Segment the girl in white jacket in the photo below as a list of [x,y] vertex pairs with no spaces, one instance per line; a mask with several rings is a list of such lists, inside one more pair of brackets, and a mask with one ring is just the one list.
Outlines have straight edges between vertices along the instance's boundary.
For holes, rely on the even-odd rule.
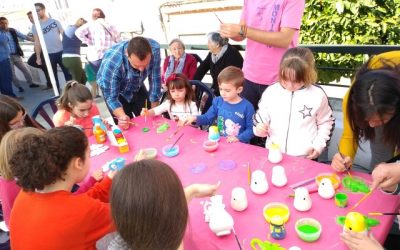
[[294,156],[301,156],[310,159],[316,159],[321,153],[327,145],[334,127],[334,119],[332,116],[332,110],[330,106],[326,95],[322,88],[314,84],[317,78],[313,54],[308,48],[290,48],[283,56],[280,65],[280,70],[279,75],[280,81],[270,86],[265,90],[259,103],[259,108],[253,119],[253,130],[255,135],[261,137],[267,137],[266,146],[268,148],[270,144],[275,143],[279,145],[282,152]]

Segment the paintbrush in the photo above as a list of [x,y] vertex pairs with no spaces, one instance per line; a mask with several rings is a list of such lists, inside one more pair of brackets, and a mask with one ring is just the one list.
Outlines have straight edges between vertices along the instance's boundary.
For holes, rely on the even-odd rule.
[[371,191],[364,195],[352,208],[351,207],[349,211],[351,211],[355,209],[357,207],[367,198],[371,195],[373,190],[371,190]]
[[242,250],[242,248],[237,236],[237,235],[233,227],[232,226],[232,230],[234,234],[234,236],[238,245],[239,249],[240,250]]
[[[136,126],[136,123],[130,121],[126,121],[130,124]],[[112,117],[116,119],[119,120],[119,118],[114,116]],[[132,112],[132,114],[133,114],[133,113]]]
[[172,145],[168,150],[168,152],[171,151],[176,144],[182,137],[184,134],[183,132]]
[[250,163],[248,163],[248,184],[250,187],[251,183],[251,170]]
[[169,140],[173,138],[171,137],[173,137],[185,126],[187,125],[185,125],[183,126],[177,127],[177,128],[174,133],[169,136],[168,139]]
[[375,212],[369,212],[368,215],[373,216],[388,215],[400,215],[400,213],[389,213]]
[[216,13],[214,12],[213,11],[214,14],[221,24],[223,23]]
[[148,110],[147,109],[147,98],[145,101],[145,110],[146,108],[145,117],[145,123],[147,123],[147,114]]
[[[338,151],[338,152],[343,160],[345,159],[345,156],[341,153],[339,148],[339,144],[337,145]],[[351,176],[349,167],[344,166],[346,171],[348,175],[352,178],[352,174]]]
[[315,177],[314,177],[307,179],[303,181],[301,181],[297,183],[293,184],[289,186],[290,188],[294,189],[301,186],[308,184],[314,181],[315,181]]

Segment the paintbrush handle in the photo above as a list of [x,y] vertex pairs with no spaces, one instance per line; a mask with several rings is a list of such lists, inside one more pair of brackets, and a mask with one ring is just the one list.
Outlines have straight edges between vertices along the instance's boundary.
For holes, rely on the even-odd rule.
[[350,210],[351,211],[355,209],[357,207],[367,198],[372,194],[372,190],[369,192],[360,199]]
[[375,212],[371,212],[369,213],[368,214],[368,215],[373,216],[388,215],[400,215],[400,213],[387,213]]
[[316,180],[315,179],[314,177],[311,178],[307,179],[303,181],[301,181],[297,183],[293,184],[289,186],[290,188],[294,189],[301,186],[308,184]]
[[182,133],[178,138],[172,145],[169,149],[168,151],[172,150],[172,149],[182,137],[184,134]]

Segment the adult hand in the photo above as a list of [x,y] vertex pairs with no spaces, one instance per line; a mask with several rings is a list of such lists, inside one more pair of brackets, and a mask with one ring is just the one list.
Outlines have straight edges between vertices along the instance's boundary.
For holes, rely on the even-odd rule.
[[340,234],[340,236],[343,242],[352,250],[367,250],[365,249],[372,250],[382,250],[384,249],[371,233],[367,236],[363,234],[349,231],[350,232],[345,232]]
[[220,26],[220,28],[219,33],[220,33],[222,37],[231,38],[238,37],[241,29],[241,25],[240,24],[222,23]]
[[344,159],[340,153],[336,153],[333,158],[332,161],[331,166],[335,171],[340,172],[344,172],[344,171],[352,166],[352,160],[350,157],[346,156],[345,155]]
[[312,148],[309,152],[307,156],[305,157],[308,159],[316,159],[320,154],[316,149]]
[[122,115],[122,116],[117,117],[118,121],[118,127],[119,125],[122,129],[126,130],[130,127],[129,126],[130,117],[126,115]]
[[270,135],[270,129],[268,124],[264,123],[258,123],[256,126],[256,134],[261,137],[266,137]]
[[235,136],[228,136],[227,139],[228,144],[229,143],[237,142],[240,140]]
[[373,183],[372,181],[371,189],[382,188],[380,189],[386,190],[390,190],[396,185],[400,182],[400,163],[381,163],[376,166],[371,175],[372,175]]

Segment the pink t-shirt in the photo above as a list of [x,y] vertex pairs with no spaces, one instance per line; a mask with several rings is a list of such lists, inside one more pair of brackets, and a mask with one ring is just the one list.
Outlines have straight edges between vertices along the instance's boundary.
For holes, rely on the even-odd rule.
[[[292,28],[297,30],[294,35],[289,48],[297,46],[300,27],[305,6],[305,0],[245,0],[242,13],[241,20],[244,20],[247,26],[253,28],[268,31],[276,32],[283,28]],[[277,81],[280,61],[282,56],[287,49],[274,47],[256,42],[247,38],[247,42],[243,67],[244,75],[246,79],[259,84],[270,85]]]
[[[85,129],[84,130],[85,134],[89,137],[89,136],[93,135],[93,130],[92,117],[96,115],[99,115],[99,111],[94,101],[87,117],[83,118],[76,118],[74,124],[80,126]],[[59,127],[64,126],[65,123],[70,120],[70,117],[71,113],[65,110],[61,109],[56,112],[53,117],[53,122],[55,126],[55,127]]]
[[10,218],[11,210],[13,206],[15,200],[20,190],[20,187],[16,184],[15,180],[7,180],[1,177],[0,178],[0,198],[2,206],[4,220],[8,228]]

